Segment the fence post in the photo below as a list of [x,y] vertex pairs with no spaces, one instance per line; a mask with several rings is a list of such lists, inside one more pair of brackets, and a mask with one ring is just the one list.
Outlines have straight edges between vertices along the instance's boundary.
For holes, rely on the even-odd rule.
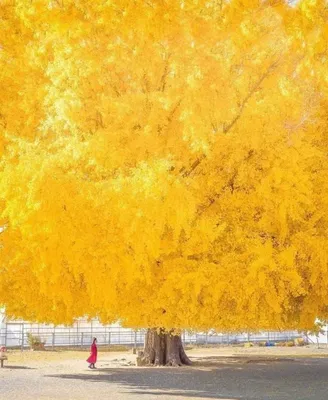
[[52,335],[52,350],[54,350],[55,342],[55,332],[53,332]]
[[79,321],[77,320],[75,321],[76,327],[76,343],[74,344],[78,345],[79,335]]
[[109,332],[108,337],[108,345],[112,344],[111,343],[111,332]]
[[21,351],[25,350],[24,349],[24,324],[22,324],[22,331],[21,346]]
[[7,326],[7,322],[6,321],[5,327],[4,342],[4,346],[7,347],[7,330],[8,330]]
[[81,347],[83,347],[83,338],[84,334],[82,331],[81,336]]

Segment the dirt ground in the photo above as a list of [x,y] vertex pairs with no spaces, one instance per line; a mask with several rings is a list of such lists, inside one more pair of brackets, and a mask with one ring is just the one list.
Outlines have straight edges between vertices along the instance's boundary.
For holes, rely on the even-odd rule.
[[97,370],[89,370],[85,361],[89,353],[78,351],[46,351],[42,352],[14,351],[8,352],[8,361],[0,372],[0,399],[5,400],[13,399],[36,400],[42,399],[55,400],[92,400],[96,399],[131,400],[148,400],[157,399],[166,400],[205,399],[209,398],[231,400],[241,399],[246,400],[322,400],[328,398],[326,383],[328,375],[328,349],[324,347],[319,349],[313,347],[253,347],[249,348],[239,347],[199,348],[188,350],[188,354],[193,362],[193,366],[176,368],[157,367],[149,368],[135,366],[135,355],[130,352],[99,352],[98,357]]

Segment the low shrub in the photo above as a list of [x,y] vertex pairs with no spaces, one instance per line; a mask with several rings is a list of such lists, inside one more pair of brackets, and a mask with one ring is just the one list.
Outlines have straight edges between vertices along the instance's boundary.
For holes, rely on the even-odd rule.
[[39,336],[35,336],[33,335],[29,332],[28,334],[27,332],[27,339],[28,343],[31,348],[31,349],[36,350],[44,350],[45,341],[44,343]]

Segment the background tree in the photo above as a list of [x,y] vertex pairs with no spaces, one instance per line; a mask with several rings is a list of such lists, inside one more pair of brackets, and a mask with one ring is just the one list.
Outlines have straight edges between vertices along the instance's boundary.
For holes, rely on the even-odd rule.
[[328,211],[327,130],[327,10],[324,1],[302,1],[293,7],[282,1],[146,1],[118,0],[99,2],[65,0],[28,2],[18,0],[2,2],[0,13],[0,57],[2,98],[0,102],[0,169],[1,221],[0,301],[10,316],[59,323],[69,323],[81,315],[98,316],[106,323],[120,319],[123,324],[135,327],[150,327],[145,355],[147,362],[178,364],[187,362],[178,337],[166,333],[185,328],[228,330],[290,328],[310,329],[317,317],[326,319],[328,302],[327,245]]

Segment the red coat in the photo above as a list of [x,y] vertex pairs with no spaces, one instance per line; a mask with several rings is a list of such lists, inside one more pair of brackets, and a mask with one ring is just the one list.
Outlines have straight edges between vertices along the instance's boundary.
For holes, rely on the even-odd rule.
[[91,345],[91,347],[90,352],[91,352],[90,356],[86,361],[89,363],[96,363],[97,361],[97,346],[95,343]]

